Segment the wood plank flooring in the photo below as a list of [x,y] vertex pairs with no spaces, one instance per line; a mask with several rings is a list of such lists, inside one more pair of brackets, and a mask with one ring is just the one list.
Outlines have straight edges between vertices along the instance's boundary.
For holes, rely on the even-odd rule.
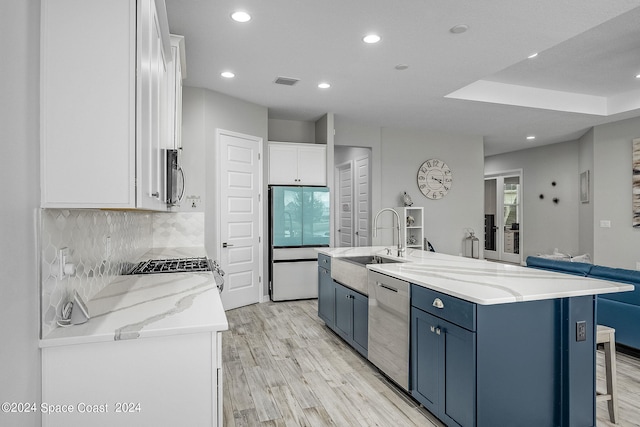
[[[223,333],[224,405],[224,425],[229,427],[278,426],[413,426],[436,427],[443,426],[431,414],[391,384],[371,364],[326,327],[318,317],[316,300],[256,304],[227,312],[230,330]],[[640,359],[618,353],[618,377],[620,416],[618,426],[640,426]],[[609,421],[605,402],[597,405],[597,426],[614,426]],[[603,354],[598,352],[598,389],[604,389]]]

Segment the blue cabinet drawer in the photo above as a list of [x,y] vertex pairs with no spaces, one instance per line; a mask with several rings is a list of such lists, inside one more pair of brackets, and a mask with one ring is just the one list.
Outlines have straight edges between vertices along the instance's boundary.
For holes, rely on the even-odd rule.
[[330,271],[331,269],[331,257],[321,253],[319,253],[318,256],[318,266],[319,266],[326,269]]
[[473,303],[416,285],[412,283],[411,290],[411,305],[433,315],[472,331],[476,331],[476,305]]

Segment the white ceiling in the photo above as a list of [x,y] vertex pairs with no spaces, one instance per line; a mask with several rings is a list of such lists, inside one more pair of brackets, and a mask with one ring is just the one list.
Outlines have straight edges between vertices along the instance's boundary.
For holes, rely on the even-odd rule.
[[[462,0],[166,0],[171,33],[185,35],[187,66],[185,85],[206,88],[268,107],[269,118],[312,121],[331,111],[338,118],[366,125],[409,128],[484,136],[485,156],[579,138],[592,126],[640,115],[640,52],[640,0],[490,0],[486,1]],[[244,25],[230,20],[230,13],[239,9],[249,12],[253,19]],[[273,84],[278,75],[301,79],[292,87]],[[372,31],[383,37],[377,45],[365,45],[361,38]],[[458,24],[467,24],[469,31],[453,35],[448,29]],[[219,77],[225,69],[236,73],[232,80]],[[331,88],[323,90],[316,88],[321,81],[330,82]],[[408,70],[396,71],[396,64],[408,64]],[[527,135],[537,135],[534,142],[524,140]],[[533,52],[540,52],[536,59],[526,59]]]

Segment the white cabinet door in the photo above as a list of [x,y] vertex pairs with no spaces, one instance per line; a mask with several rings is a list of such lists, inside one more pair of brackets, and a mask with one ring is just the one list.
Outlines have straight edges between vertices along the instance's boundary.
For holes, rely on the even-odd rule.
[[326,146],[322,145],[310,145],[308,146],[298,146],[298,182],[302,185],[326,185]]
[[67,0],[42,0],[41,24],[41,166],[42,206],[66,208],[97,207],[135,207],[135,138],[136,6],[135,1],[123,0],[114,1],[94,0],[79,1]]
[[138,208],[166,210],[162,192],[164,164],[162,150],[167,144],[167,104],[166,87],[168,50],[168,27],[163,1],[158,1],[159,10],[155,0],[42,0],[41,39],[41,162],[42,206],[52,208]]
[[139,0],[138,5],[138,78],[137,91],[138,95],[137,170],[137,206],[146,209],[162,210],[165,206],[164,171],[164,154],[163,149],[167,147],[168,131],[166,126],[168,118],[167,99],[167,59],[164,52],[162,33],[155,1],[151,0]]
[[70,405],[74,410],[61,413],[42,411],[42,425],[47,427],[58,426],[70,427],[77,426],[177,426],[181,425],[204,426],[221,426],[222,410],[221,392],[222,382],[220,333],[205,332],[179,335],[82,344],[42,348],[42,403],[53,405]]
[[326,145],[319,145],[302,143],[283,143],[277,142],[275,143],[269,142],[269,184],[274,185],[326,185]]
[[172,61],[168,68],[167,89],[169,116],[167,123],[168,124],[169,144],[168,148],[179,149],[182,147],[181,135],[182,131],[182,81],[186,74],[183,58],[184,54],[184,36],[170,34]]
[[269,144],[269,184],[280,185],[298,185],[297,178],[297,147],[286,144]]

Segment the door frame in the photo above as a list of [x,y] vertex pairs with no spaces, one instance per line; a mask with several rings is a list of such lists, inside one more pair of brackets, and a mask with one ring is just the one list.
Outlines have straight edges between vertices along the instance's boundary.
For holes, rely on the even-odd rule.
[[[220,210],[222,205],[221,200],[222,191],[221,190],[221,166],[222,160],[221,145],[220,141],[223,134],[229,136],[251,140],[257,142],[258,154],[258,213],[259,217],[258,224],[258,232],[259,236],[258,249],[258,274],[259,280],[257,302],[265,302],[264,248],[265,244],[264,233],[265,214],[264,187],[264,163],[263,148],[264,142],[262,137],[216,128],[215,133],[216,170],[215,174],[216,180],[216,194],[215,225],[216,235],[214,239],[215,255],[215,259],[220,260],[222,243],[221,238],[221,219]],[[268,300],[268,294],[265,299]]]
[[339,248],[341,242],[339,229],[341,228],[341,218],[342,206],[340,189],[341,191],[341,171],[348,167],[351,177],[351,192],[350,205],[351,227],[351,247],[355,247],[355,225],[354,204],[355,200],[354,193],[354,160],[349,160],[345,162],[335,166],[334,179],[335,180],[334,187],[336,190],[334,207],[336,215],[336,220],[334,224],[335,239],[334,244]]
[[[524,184],[523,169],[506,170],[497,172],[487,173],[483,176],[485,181],[495,179],[496,183],[496,224],[499,224],[497,228],[496,243],[496,251],[490,251],[484,250],[484,258],[492,260],[523,264],[523,256],[524,238],[523,234],[519,234],[519,254],[508,254],[504,252],[504,230],[503,226],[504,218],[504,197],[502,189],[504,186],[504,179],[511,177],[518,177],[520,186],[518,197],[519,201],[518,206],[518,217],[521,230],[525,230],[524,221],[524,201],[523,194]],[[492,254],[493,252],[497,253],[495,257],[487,257],[487,254]]]

